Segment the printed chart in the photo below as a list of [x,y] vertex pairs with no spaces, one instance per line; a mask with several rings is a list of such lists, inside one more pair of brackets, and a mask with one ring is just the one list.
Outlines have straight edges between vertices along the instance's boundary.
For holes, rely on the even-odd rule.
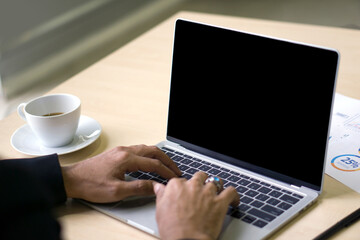
[[360,193],[360,183],[359,185],[360,177],[360,100],[347,97],[340,94],[336,94],[334,105],[327,156],[326,173],[356,191]]

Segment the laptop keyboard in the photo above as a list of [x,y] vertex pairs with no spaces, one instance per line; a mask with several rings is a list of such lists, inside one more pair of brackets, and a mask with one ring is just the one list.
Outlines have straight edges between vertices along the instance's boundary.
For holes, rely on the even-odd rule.
[[[228,169],[206,161],[189,156],[177,151],[164,147],[161,149],[176,163],[178,167],[183,173],[183,177],[187,179],[191,178],[193,174],[199,171],[203,171],[209,175],[219,176],[224,181],[224,187],[232,186],[236,189],[240,196],[240,205],[236,208],[229,207],[227,214],[253,225],[262,228],[289,209],[303,198],[303,196],[288,190],[234,171]],[[167,180],[155,173],[148,173],[140,171],[127,174],[138,179],[150,179],[161,183],[166,184]]]

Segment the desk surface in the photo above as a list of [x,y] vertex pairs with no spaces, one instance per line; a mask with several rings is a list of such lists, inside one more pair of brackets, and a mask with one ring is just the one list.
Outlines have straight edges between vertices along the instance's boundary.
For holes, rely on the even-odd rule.
[[[173,35],[175,18],[179,17],[246,31],[331,47],[339,50],[341,54],[341,61],[338,79],[337,92],[360,99],[360,31],[326,27],[297,24],[186,12],[181,12],[78,74],[54,89],[49,93],[70,93],[78,96],[82,101],[82,114],[98,119],[103,128],[103,132],[100,138],[90,146],[77,152],[59,157],[63,165],[77,162],[119,145],[129,145],[143,143],[153,145],[165,138]],[[281,239],[311,239],[348,214],[360,207],[360,195],[342,184],[326,175],[323,193],[316,204],[301,214],[275,234],[272,238]],[[63,226],[64,239],[153,239],[155,238],[138,230],[73,201],[68,201],[66,205],[57,209],[58,217]],[[0,122],[0,159],[25,156],[17,152],[11,147],[9,140],[13,132],[24,123],[15,113]],[[358,222],[336,236],[340,239],[359,239],[360,222]]]

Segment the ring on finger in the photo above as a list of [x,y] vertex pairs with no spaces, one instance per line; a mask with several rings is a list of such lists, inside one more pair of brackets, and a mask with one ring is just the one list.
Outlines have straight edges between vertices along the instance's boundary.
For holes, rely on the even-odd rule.
[[210,176],[205,180],[205,184],[211,182],[209,183],[213,183],[216,186],[217,190],[217,194],[219,194],[223,189],[223,187],[221,183],[221,179],[219,177],[215,176]]

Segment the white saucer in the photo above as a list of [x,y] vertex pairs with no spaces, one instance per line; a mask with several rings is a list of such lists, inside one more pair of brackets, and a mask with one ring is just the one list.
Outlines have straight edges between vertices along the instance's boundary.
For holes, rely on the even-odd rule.
[[57,148],[48,148],[41,145],[34,134],[30,128],[30,126],[26,124],[16,130],[13,134],[11,138],[11,144],[13,148],[22,153],[29,155],[38,156],[47,155],[55,153],[61,155],[77,151],[84,148],[92,143],[100,136],[101,132],[101,126],[95,119],[82,115],[79,122],[79,126],[73,141],[69,144],[65,146]]

